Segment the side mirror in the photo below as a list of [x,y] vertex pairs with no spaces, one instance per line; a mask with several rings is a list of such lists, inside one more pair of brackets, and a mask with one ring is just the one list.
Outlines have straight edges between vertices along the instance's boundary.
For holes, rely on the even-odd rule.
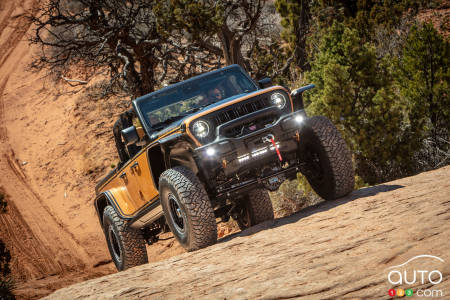
[[128,146],[132,144],[134,144],[139,141],[139,137],[135,126],[132,126],[122,130],[121,133],[124,140],[125,145]]
[[264,78],[258,81],[258,84],[261,89],[263,89],[269,87],[273,85],[272,82],[271,78],[265,77],[267,78]]
[[291,97],[293,100],[294,107],[294,111],[301,110],[299,109],[304,109],[304,105],[303,100],[302,93],[307,90],[314,88],[315,86],[314,84],[310,84],[305,86],[294,90],[291,93]]

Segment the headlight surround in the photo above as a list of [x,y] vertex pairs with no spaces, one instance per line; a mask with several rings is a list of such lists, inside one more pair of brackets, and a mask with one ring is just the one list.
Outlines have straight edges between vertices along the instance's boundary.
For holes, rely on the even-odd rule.
[[201,120],[197,120],[199,121],[195,121],[192,126],[192,130],[195,136],[200,139],[203,139],[209,135],[210,131],[210,126],[207,121]]
[[272,104],[276,106],[280,109],[282,109],[285,107],[287,100],[286,102],[286,97],[282,93],[276,92],[271,95],[271,100]]

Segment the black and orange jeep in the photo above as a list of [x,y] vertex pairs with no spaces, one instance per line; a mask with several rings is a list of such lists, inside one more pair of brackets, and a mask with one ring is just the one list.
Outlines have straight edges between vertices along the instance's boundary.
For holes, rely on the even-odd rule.
[[134,100],[132,109],[122,114],[114,126],[114,135],[120,161],[117,167],[98,183],[96,191],[95,207],[105,234],[110,253],[119,271],[148,262],[145,244],[156,242],[160,234],[170,230],[182,246],[190,252],[214,244],[217,240],[217,218],[226,221],[232,216],[243,229],[275,217],[268,191],[276,190],[287,179],[294,179],[299,171],[304,174],[315,191],[324,199],[331,200],[348,194],[354,187],[354,176],[350,152],[341,136],[332,123],[324,117],[308,117],[303,109],[302,93],[314,85],[300,88],[290,92],[284,87],[272,85],[269,78],[254,82],[240,66],[232,65],[167,87]]

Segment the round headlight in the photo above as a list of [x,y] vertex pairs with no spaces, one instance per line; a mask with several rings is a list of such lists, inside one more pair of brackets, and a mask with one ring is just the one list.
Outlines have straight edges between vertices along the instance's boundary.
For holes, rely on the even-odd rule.
[[277,93],[272,94],[271,97],[272,104],[276,106],[280,109],[283,109],[286,103],[286,99],[284,95],[280,93],[277,92]]
[[194,135],[199,138],[204,138],[207,136],[208,136],[210,130],[209,127],[208,123],[202,120],[199,120],[194,123],[192,127]]

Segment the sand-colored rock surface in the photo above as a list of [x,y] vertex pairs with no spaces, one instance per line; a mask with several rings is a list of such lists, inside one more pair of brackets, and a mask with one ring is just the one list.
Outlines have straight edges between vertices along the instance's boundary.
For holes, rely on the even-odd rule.
[[[46,299],[285,299],[297,298],[320,299],[389,298],[387,290],[394,286],[387,281],[387,271],[389,267],[401,264],[415,256],[425,254],[437,256],[444,260],[433,266],[443,274],[442,282],[438,285],[424,284],[406,285],[401,287],[442,290],[444,295],[450,296],[450,166],[438,170],[356,191],[348,197],[332,202],[324,202],[294,215],[261,225],[223,239],[218,244],[196,252],[183,254],[164,261],[145,265],[64,288],[47,297]],[[434,262],[426,258],[413,261],[418,269],[426,270]]]

